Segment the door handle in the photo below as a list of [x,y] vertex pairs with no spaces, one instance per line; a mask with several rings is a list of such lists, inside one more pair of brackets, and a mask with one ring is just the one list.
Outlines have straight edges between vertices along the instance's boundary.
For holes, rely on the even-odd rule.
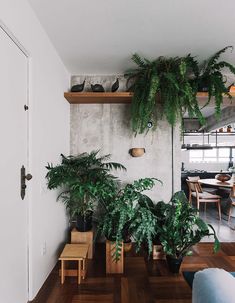
[[29,180],[28,181],[32,179],[32,175],[31,174],[27,174],[26,176],[25,168],[24,165],[22,165],[21,170],[21,186],[20,191],[21,199],[23,200],[25,196],[25,191],[27,186],[25,182],[25,180]]
[[32,175],[31,174],[27,174],[25,177],[25,179],[29,181],[30,180],[32,179]]

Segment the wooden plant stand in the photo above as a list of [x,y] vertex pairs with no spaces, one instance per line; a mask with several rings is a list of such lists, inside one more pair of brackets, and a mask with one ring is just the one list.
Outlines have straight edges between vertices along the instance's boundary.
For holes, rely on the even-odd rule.
[[115,259],[114,261],[112,256],[115,248],[115,243],[114,243],[110,241],[106,240],[106,272],[107,274],[122,273],[124,272],[124,255],[123,242],[122,245],[121,250],[121,254],[120,258],[116,263]]
[[75,229],[77,228],[73,228],[71,232],[71,244],[87,244],[89,245],[88,254],[88,259],[92,259],[93,257],[94,248],[93,241],[94,235],[93,230],[86,232],[80,232]]
[[153,245],[153,260],[165,260],[166,258],[165,253],[164,253],[162,245]]
[[[65,276],[77,276],[78,278],[78,284],[82,283],[81,282],[81,276],[83,280],[84,278],[85,280],[86,272],[86,267],[88,250],[89,246],[86,244],[66,244],[59,258],[61,262],[61,268],[60,272],[61,278],[61,284],[63,284],[65,280]],[[66,269],[65,266],[65,261],[77,261],[78,263],[78,268],[77,270],[71,269]]]

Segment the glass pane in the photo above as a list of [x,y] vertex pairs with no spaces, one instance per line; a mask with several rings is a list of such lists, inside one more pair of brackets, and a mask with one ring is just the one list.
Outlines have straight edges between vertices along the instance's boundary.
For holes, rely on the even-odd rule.
[[204,150],[204,157],[207,157],[205,158],[210,157],[216,157],[216,149],[213,149],[209,150]]
[[227,158],[219,158],[218,161],[221,162],[225,162],[226,163],[227,162],[228,164],[229,159]]
[[196,158],[194,157],[199,158],[200,157],[201,159],[203,155],[203,151],[201,150],[190,150],[190,158]]
[[204,162],[217,162],[217,160],[214,156],[214,158],[206,157],[205,159],[204,157]]
[[229,158],[230,150],[226,148],[226,150],[224,147],[223,149],[219,149],[218,151],[219,153],[219,157],[225,157]]
[[233,147],[232,151],[232,155],[234,159],[235,157],[235,149]]

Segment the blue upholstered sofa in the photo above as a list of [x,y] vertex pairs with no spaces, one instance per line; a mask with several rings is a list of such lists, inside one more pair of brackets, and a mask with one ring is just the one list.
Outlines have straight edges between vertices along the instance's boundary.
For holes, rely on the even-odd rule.
[[216,268],[208,268],[195,273],[189,272],[184,273],[184,276],[188,283],[192,285],[192,303],[235,303],[235,272],[229,273],[222,269]]

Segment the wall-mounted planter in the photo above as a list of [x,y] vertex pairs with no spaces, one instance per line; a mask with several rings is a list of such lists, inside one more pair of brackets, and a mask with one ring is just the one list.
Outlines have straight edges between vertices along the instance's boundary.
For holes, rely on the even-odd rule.
[[133,148],[129,150],[130,155],[133,157],[139,157],[143,156],[145,152],[145,148]]

